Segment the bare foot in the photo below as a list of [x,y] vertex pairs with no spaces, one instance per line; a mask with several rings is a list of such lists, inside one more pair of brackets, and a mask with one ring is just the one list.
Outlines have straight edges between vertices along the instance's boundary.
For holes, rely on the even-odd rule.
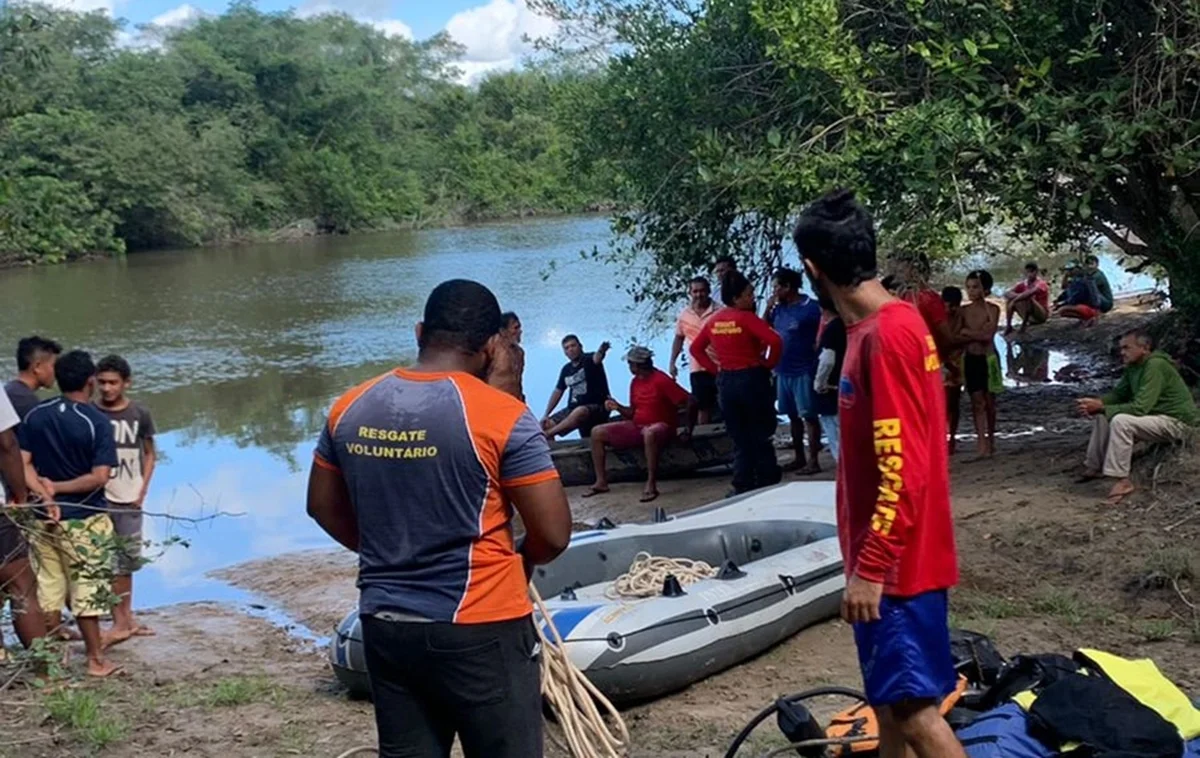
[[1136,488],[1130,479],[1126,478],[1120,480],[1112,487],[1106,500],[1106,504],[1111,505],[1117,505],[1126,497],[1134,492]]
[[126,641],[136,634],[133,629],[118,628],[114,627],[101,636],[102,649],[106,649]]
[[139,624],[133,631],[133,636],[138,637],[147,637],[156,636],[156,632],[152,629],[146,626]]
[[1084,471],[1084,473],[1078,476],[1075,480],[1076,483],[1083,483],[1103,478],[1103,474],[1101,472],[1088,469]]
[[117,674],[122,671],[121,667],[109,661],[105,660],[97,661],[88,659],[87,672],[88,676],[99,678],[103,678]]

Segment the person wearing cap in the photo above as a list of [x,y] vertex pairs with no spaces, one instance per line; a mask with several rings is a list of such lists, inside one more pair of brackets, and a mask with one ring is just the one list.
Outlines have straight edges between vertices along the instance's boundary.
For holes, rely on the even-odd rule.
[[[610,397],[605,404],[607,410],[617,412],[623,420],[597,426],[591,433],[591,447],[596,481],[582,496],[588,497],[609,491],[606,468],[606,445],[619,449],[629,449],[644,446],[648,478],[640,502],[649,503],[658,497],[657,480],[658,461],[662,449],[675,437],[680,408],[688,404],[690,395],[668,375],[653,366],[653,353],[648,348],[636,346],[627,353],[626,358],[632,376],[629,393],[630,403],[627,407]],[[690,438],[694,421],[694,410],[689,416],[689,423],[683,438]]]
[[1079,320],[1083,326],[1091,326],[1096,323],[1101,313],[1101,298],[1094,278],[1074,260],[1065,265],[1063,291],[1055,302],[1055,313],[1060,316]]

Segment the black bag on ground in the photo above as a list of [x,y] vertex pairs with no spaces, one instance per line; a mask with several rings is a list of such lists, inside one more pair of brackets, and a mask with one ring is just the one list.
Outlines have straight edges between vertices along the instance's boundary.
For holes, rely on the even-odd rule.
[[1109,680],[1093,675],[1076,674],[1064,677],[1044,687],[1029,712],[1029,732],[1050,747],[1061,749],[1062,744],[1074,742],[1083,743],[1084,747],[1070,754],[1101,758],[1182,758],[1183,742],[1177,729],[1152,709],[1144,705]]
[[952,629],[950,633],[951,651],[956,672],[965,677],[970,684],[979,687],[988,687],[994,684],[1006,662],[990,638],[984,635],[967,630]]
[[1041,654],[1037,655],[1018,655],[1008,661],[1001,670],[994,683],[980,700],[978,706],[979,710],[990,710],[1007,701],[1017,694],[1029,690],[1037,692],[1067,676],[1077,673],[1080,667],[1068,657],[1055,654]]

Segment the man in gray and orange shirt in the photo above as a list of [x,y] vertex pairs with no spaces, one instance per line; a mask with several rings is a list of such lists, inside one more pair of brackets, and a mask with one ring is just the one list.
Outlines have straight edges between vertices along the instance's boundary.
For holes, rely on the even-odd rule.
[[[542,755],[539,649],[527,589],[531,566],[551,561],[567,546],[572,518],[540,424],[519,400],[482,382],[500,342],[501,314],[494,295],[479,283],[453,279],[433,289],[417,332],[419,355],[416,367],[390,371],[347,392],[334,403],[319,440],[309,482],[308,511],[328,534],[359,555],[359,584],[364,648],[376,714],[380,751],[383,758],[448,756],[456,734],[467,758],[522,758]],[[518,551],[511,531],[514,506],[527,532]]]

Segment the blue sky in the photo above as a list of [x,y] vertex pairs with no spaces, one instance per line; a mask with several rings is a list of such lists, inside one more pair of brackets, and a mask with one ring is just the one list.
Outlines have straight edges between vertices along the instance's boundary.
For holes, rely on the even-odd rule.
[[[343,12],[392,34],[421,40],[445,29],[467,49],[459,65],[468,81],[486,72],[515,67],[530,48],[521,38],[548,36],[554,31],[554,23],[531,12],[523,0],[293,0],[259,0],[258,7],[265,11],[293,9],[300,15],[317,15],[328,12]],[[168,27],[183,25],[202,15],[215,15],[224,12],[228,0],[44,0],[53,5],[82,11],[101,10],[129,22],[129,32],[143,23]]]

